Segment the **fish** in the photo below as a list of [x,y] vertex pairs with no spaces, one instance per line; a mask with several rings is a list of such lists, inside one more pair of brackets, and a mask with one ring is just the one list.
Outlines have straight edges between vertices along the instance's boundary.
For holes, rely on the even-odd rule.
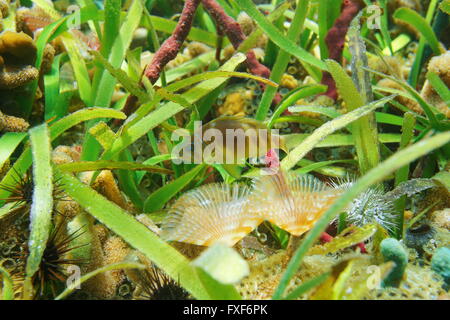
[[[203,158],[208,157],[212,157],[222,163],[222,167],[232,176],[237,179],[240,178],[241,169],[240,166],[244,164],[246,160],[250,158],[255,159],[269,155],[274,155],[276,149],[280,149],[287,152],[286,144],[283,136],[270,129],[262,122],[249,118],[237,116],[222,116],[202,126]],[[219,133],[219,138],[217,138],[215,133]]]
[[[223,150],[223,159],[233,159],[236,163],[240,163],[244,160],[250,157],[260,157],[267,154],[271,149],[281,149],[286,152],[287,150],[283,137],[275,133],[266,126],[263,122],[250,118],[235,116],[222,116],[202,126],[202,136],[204,141],[208,131],[214,129],[221,133]],[[205,147],[217,141],[214,140],[210,142],[205,142]],[[240,145],[246,148],[243,150],[239,150]]]

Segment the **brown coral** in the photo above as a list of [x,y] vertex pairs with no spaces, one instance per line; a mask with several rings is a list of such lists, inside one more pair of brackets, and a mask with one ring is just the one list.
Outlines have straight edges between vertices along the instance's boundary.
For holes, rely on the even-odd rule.
[[37,49],[32,38],[24,33],[18,33],[10,31],[6,31],[0,35],[0,89],[11,89],[19,87],[38,78],[40,72],[34,67],[35,59],[36,61]]
[[[435,72],[449,89],[450,87],[450,51],[447,52],[439,56],[433,57],[430,61],[428,65],[428,71]],[[450,101],[445,102],[439,95],[428,80],[425,83],[421,92],[421,96],[429,103],[437,108],[446,115],[447,118],[450,118],[450,109],[448,105]]]
[[26,63],[25,64],[29,65],[34,63],[36,59],[37,49],[31,37],[22,32],[18,33],[10,31],[5,31],[0,37],[0,55],[2,55],[6,63],[7,59],[8,61],[14,64]]
[[3,114],[0,110],[0,132],[4,131],[9,132],[24,132],[28,130],[29,124],[28,122],[21,118],[10,116]]
[[56,51],[54,47],[50,44],[46,44],[43,55],[41,67],[41,74],[46,74],[49,72],[50,72],[54,57],[56,53]]
[[[0,18],[4,18],[8,17],[9,13],[9,6],[8,2],[10,2],[5,0],[0,0]],[[2,31],[2,26],[0,21],[0,31]]]
[[[417,102],[417,101],[407,97],[400,95],[398,95],[395,99],[396,101],[405,106],[411,110],[417,113],[422,114],[423,110]],[[378,84],[379,87],[383,87],[387,88],[394,89],[405,92],[406,93],[405,89],[399,84],[396,82],[392,80],[386,78],[379,81]]]
[[[393,76],[399,79],[404,79],[404,74],[405,74],[403,66],[405,61],[396,56],[385,56],[381,58],[377,56],[369,56],[369,68],[377,71],[381,73]],[[374,77],[377,81],[381,80],[381,76],[375,75]]]
[[[130,252],[130,248],[128,246],[121,238],[116,236],[111,236],[113,237],[108,238],[105,243],[103,249],[105,256],[104,265],[107,265],[124,261],[127,256]],[[117,284],[121,283],[125,279],[125,275],[123,270],[111,270],[111,275],[114,279]]]
[[[115,180],[114,176],[112,172],[108,170],[103,170],[98,176],[92,185],[93,188],[101,194],[103,195],[109,200],[113,202],[122,208],[126,210],[130,209],[128,204],[126,200],[122,194]],[[86,172],[82,177],[82,181],[89,184],[93,174],[93,172]]]
[[61,145],[57,147],[52,151],[52,160],[55,164],[59,164],[75,162],[80,160],[80,154],[81,156],[80,147],[78,146],[74,146],[70,147],[70,146]]
[[[412,10],[420,13],[424,11],[420,0],[393,0],[388,2],[388,10],[389,14],[388,16],[392,17],[393,22],[401,28],[399,29],[403,29],[417,37],[419,36],[417,30],[410,25],[400,20],[393,18],[393,14],[397,9],[406,7]],[[424,6],[428,8],[428,5]]]
[[450,208],[447,208],[442,210],[436,211],[432,214],[433,223],[439,227],[444,228],[450,231]]
[[16,68],[12,68],[4,69],[0,74],[0,89],[13,89],[24,85],[38,78],[39,74],[38,70],[31,66],[26,66],[22,69]]
[[[85,282],[83,285],[83,290],[85,290],[95,297],[103,299],[110,299],[115,296],[116,289],[118,285],[117,279],[109,272],[105,272],[99,274]],[[91,251],[89,264],[82,265],[82,274],[85,274],[106,265],[105,262],[106,257],[104,252],[102,248],[101,242],[94,226],[90,226],[90,232],[92,235],[90,246],[91,244]]]

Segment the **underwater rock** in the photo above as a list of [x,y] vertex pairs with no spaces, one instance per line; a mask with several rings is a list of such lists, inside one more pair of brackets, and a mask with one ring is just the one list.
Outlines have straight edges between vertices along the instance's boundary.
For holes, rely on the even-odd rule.
[[3,18],[4,18],[8,17],[9,11],[9,1],[4,0],[0,0],[0,12]]
[[437,250],[436,251],[432,258],[431,262],[431,266],[432,270],[441,275],[445,282],[445,285],[447,289],[450,285],[450,249],[446,247],[442,247]]
[[[117,280],[110,272],[105,272],[99,274],[85,282],[83,285],[83,291],[85,290],[95,297],[102,299],[110,299],[115,296],[116,290],[118,285]],[[82,275],[105,266],[105,262],[106,256],[103,250],[99,235],[96,234],[97,229],[92,226],[90,228],[90,234],[92,235],[90,244],[91,248],[90,260],[88,264],[82,265]]]
[[450,193],[448,188],[441,183],[438,183],[437,186],[432,189],[424,191],[424,198],[418,204],[418,208],[417,208],[419,212],[429,208],[429,212],[431,213],[437,210],[442,210],[450,207]]
[[385,261],[392,261],[395,263],[395,267],[393,269],[383,280],[382,287],[398,287],[403,277],[404,272],[408,262],[408,256],[404,248],[399,241],[393,238],[387,238],[382,241],[380,245],[380,250],[383,257]]
[[446,293],[442,288],[443,282],[437,274],[432,271],[430,267],[426,266],[412,265],[410,264],[406,267],[404,279],[398,288],[392,287],[383,288],[376,290],[372,290],[366,297],[367,299],[382,300],[415,300],[419,299],[424,300],[434,300],[442,298],[440,297],[445,297]]
[[[261,261],[249,261],[250,271],[250,275],[244,279],[239,285],[238,289],[244,300],[245,299],[270,299],[275,289],[284,270],[284,267],[290,258],[286,253],[286,251],[281,251],[272,255]],[[320,275],[324,270],[327,271],[331,266],[333,259],[325,256],[312,256],[314,261],[311,263],[311,257],[307,256],[303,261],[302,269],[301,267],[299,272],[305,272],[306,276],[300,278],[308,279],[310,275],[311,271]],[[312,264],[313,268],[310,267]]]
[[[183,53],[178,53],[174,59],[167,63],[167,69],[171,69],[175,68],[180,65],[190,60],[190,56]],[[153,56],[152,57],[153,59]]]
[[421,258],[427,259],[427,261],[430,261],[433,255],[435,254],[436,250],[442,247],[450,247],[450,234],[447,229],[441,228],[435,224],[432,224],[433,228],[435,231],[433,238],[424,245],[423,248],[424,253]]
[[65,197],[55,202],[55,210],[63,216],[69,218],[73,218],[81,212],[82,210],[80,205],[70,197]]
[[192,260],[198,257],[201,253],[207,249],[207,247],[205,246],[201,246],[188,243],[184,242],[174,242],[170,244],[182,254],[190,260]]
[[326,106],[330,107],[335,105],[335,104],[334,100],[327,96],[321,95],[320,95],[313,99],[312,105],[322,106]]
[[434,238],[435,232],[433,227],[427,223],[420,224],[422,225],[409,227],[406,231],[404,240],[407,247],[415,249],[419,254],[423,252],[423,248],[430,240]]
[[[311,99],[311,97],[298,100],[294,103],[298,106],[308,106],[327,107],[331,107],[335,108],[335,101],[331,98],[325,95],[319,95]],[[323,115],[318,112],[306,111],[300,111],[294,113],[305,117],[313,119],[319,119],[323,118]]]
[[66,153],[62,152],[58,152],[54,150],[52,152],[52,160],[54,164],[62,164],[69,163],[73,162],[72,158]]
[[60,145],[55,148],[52,152],[52,161],[56,164],[60,164],[69,163],[77,161],[79,161],[81,153],[80,147],[79,146],[75,146],[69,147],[71,146]]

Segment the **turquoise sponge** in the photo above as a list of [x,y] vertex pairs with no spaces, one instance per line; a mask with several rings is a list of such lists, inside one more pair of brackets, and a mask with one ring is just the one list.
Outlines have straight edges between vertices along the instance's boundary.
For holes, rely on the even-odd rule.
[[445,289],[448,289],[450,286],[450,249],[446,247],[442,247],[442,248],[437,249],[432,258],[431,262],[431,266],[432,270],[440,275],[441,275],[445,282]]
[[380,245],[380,250],[383,257],[385,261],[394,261],[395,265],[392,271],[383,279],[382,286],[385,287],[398,287],[402,278],[408,262],[408,256],[406,251],[399,241],[393,238],[387,238],[382,241]]

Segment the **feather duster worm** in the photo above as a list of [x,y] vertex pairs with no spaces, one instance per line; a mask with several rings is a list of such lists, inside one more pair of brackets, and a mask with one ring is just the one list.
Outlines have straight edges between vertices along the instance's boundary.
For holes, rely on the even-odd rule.
[[186,193],[179,198],[169,210],[169,214],[162,226],[162,232],[161,236],[166,240],[185,242],[198,245],[209,246],[218,242],[230,246],[235,244],[249,233],[260,224],[263,220],[261,216],[247,209],[251,188],[240,184],[229,185],[221,183],[214,183],[205,185]]
[[[306,175],[299,175],[292,172],[286,172],[280,171],[275,175],[268,175],[255,179],[254,184],[254,190],[251,203],[257,205],[261,219],[267,220],[293,235],[298,236],[311,229],[314,224],[321,216],[343,192],[344,188],[337,188],[328,186],[312,176]],[[257,211],[256,207],[253,211]]]
[[[204,246],[209,246],[217,242],[232,246],[252,231],[261,223],[266,220],[295,236],[299,236],[310,230],[317,221],[330,207],[353,183],[350,179],[334,182],[329,185],[309,175],[300,175],[294,172],[286,172],[279,170],[277,174],[261,176],[254,179],[252,188],[239,184],[230,185],[219,183],[204,185],[185,194],[179,198],[169,210],[169,214],[162,226],[162,237],[167,240],[179,241]],[[390,230],[392,216],[389,212],[392,206],[391,202],[382,197],[383,193],[374,189],[369,189],[354,200],[347,208],[349,222],[360,226],[369,223],[377,223]]]
[[167,240],[179,241],[198,245],[209,246],[217,242],[232,246],[243,238],[265,220],[267,220],[294,235],[298,236],[309,230],[313,225],[337,198],[341,195],[345,188],[328,186],[312,176],[301,175],[280,171],[275,175],[263,176],[254,180],[254,189],[240,184],[229,185],[217,183],[205,185],[189,192],[180,197],[169,210],[169,214],[162,226],[162,237]]

